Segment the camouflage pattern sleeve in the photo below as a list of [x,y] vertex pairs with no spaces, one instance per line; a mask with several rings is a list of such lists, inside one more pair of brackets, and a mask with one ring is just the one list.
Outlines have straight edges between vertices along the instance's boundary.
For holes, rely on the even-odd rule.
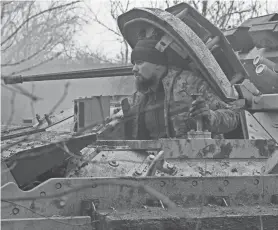
[[219,97],[214,94],[210,87],[206,84],[207,85],[206,89],[203,93],[205,97],[208,101],[209,106],[211,111],[211,115],[210,115],[208,127],[209,131],[215,134],[222,134],[227,133],[237,128],[238,125],[240,121],[240,109],[238,108],[233,107],[230,105],[222,101]]
[[[223,134],[229,132],[233,130],[238,126],[240,117],[240,113],[239,109],[234,108],[221,100],[212,90],[209,86],[207,82],[197,73],[190,71],[183,71],[181,75],[177,79],[173,92],[174,96],[174,100],[179,100],[183,101],[190,106],[192,102],[191,94],[196,93],[201,93],[206,100],[210,110],[211,110],[211,115],[209,121],[204,127],[214,134]],[[186,120],[189,121],[185,123],[190,123],[187,116],[185,116]],[[187,132],[189,128],[184,127]]]
[[211,132],[217,134],[223,134],[231,131],[237,128],[238,125],[240,120],[240,115],[238,110],[226,109],[219,109],[215,111],[211,111],[210,126],[210,128],[209,126]]

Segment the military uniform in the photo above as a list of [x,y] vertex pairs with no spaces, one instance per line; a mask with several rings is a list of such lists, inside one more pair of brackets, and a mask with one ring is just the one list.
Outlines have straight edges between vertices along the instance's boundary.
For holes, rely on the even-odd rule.
[[128,139],[154,139],[170,137],[186,138],[188,130],[189,131],[196,128],[196,122],[194,118],[189,117],[189,110],[191,106],[192,100],[191,94],[197,93],[201,93],[208,103],[211,114],[208,121],[205,121],[204,128],[211,132],[213,137],[230,132],[235,129],[239,124],[239,110],[225,103],[212,91],[207,82],[203,79],[199,73],[186,70],[181,71],[179,68],[169,68],[167,75],[163,78],[160,86],[155,93],[151,89],[145,93],[136,92],[131,108],[128,115],[129,116],[127,124],[128,128]]

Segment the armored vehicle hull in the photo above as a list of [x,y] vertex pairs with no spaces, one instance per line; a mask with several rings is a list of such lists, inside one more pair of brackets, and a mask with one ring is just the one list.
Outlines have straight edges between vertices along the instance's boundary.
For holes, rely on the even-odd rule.
[[[257,19],[250,19],[235,30],[222,32],[187,4],[183,3],[165,10],[136,8],[120,16],[117,22],[121,32],[129,44],[134,47],[137,33],[142,29],[147,30],[151,26],[160,29],[165,33],[157,47],[161,52],[169,48],[172,54],[184,61],[190,61],[192,68],[198,68],[206,80],[223,101],[237,103],[242,109],[240,128],[223,139],[211,139],[208,132],[201,130],[192,131],[187,139],[168,138],[156,140],[126,140],[125,106],[115,119],[105,121],[103,105],[99,102],[99,110],[103,120],[80,129],[74,129],[76,123],[82,115],[78,106],[74,107],[73,114],[63,117],[58,115],[27,129],[4,135],[1,140],[5,145],[2,151],[2,168],[6,167],[2,173],[1,224],[4,230],[15,229],[152,229],[276,229],[278,225],[278,116],[277,31],[278,23],[277,14]],[[112,69],[79,72],[79,77],[99,77],[116,76]],[[27,81],[38,80],[38,76],[5,78],[5,83],[17,83]],[[118,75],[131,75],[131,67],[121,67],[115,69]],[[43,75],[39,80],[59,80],[59,75]],[[77,73],[63,74],[61,78],[73,78]],[[238,42],[241,37],[245,37],[244,46]],[[272,24],[264,29],[260,24]],[[36,142],[25,137],[36,137]],[[268,37],[272,43],[265,42]],[[67,131],[63,128],[71,126]]]

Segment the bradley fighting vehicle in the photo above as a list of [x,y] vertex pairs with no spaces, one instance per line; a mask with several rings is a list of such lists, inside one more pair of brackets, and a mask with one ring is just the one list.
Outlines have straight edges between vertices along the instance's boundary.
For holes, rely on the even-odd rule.
[[[147,35],[149,28],[158,28],[165,33],[155,48],[177,56],[199,70],[210,85],[221,99],[242,107],[241,124],[234,132],[226,135],[224,139],[210,139],[210,133],[202,130],[202,121],[197,120],[197,130],[190,131],[187,139],[168,138],[156,140],[126,140],[126,130],[125,116],[129,110],[127,100],[123,100],[121,114],[125,119],[114,119],[80,128],[80,115],[85,105],[77,100],[74,106],[74,114],[66,117],[46,117],[47,124],[40,119],[37,126],[11,131],[2,137],[2,156],[1,221],[2,229],[188,229],[277,229],[278,223],[278,86],[278,13],[250,19],[237,28],[222,32],[187,4],[183,3],[164,10],[148,8],[135,8],[118,17],[118,25],[121,32],[131,47],[135,46],[137,33],[144,30]],[[21,77],[17,76],[3,78],[6,84],[13,84],[28,81],[35,81],[131,75],[131,66],[115,68]],[[75,127],[72,133],[63,133],[55,132],[55,126],[70,125]],[[102,102],[98,108],[104,118]],[[27,139],[35,135],[37,139]]]

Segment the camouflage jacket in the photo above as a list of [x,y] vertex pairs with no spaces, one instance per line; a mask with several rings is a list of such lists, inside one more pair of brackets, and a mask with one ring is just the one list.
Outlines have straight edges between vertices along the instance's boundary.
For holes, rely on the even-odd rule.
[[209,130],[213,135],[220,134],[224,134],[236,129],[239,123],[239,110],[236,109],[220,100],[220,98],[213,93],[206,81],[197,74],[187,70],[181,72],[175,69],[169,69],[167,75],[162,79],[163,92],[149,92],[145,94],[137,92],[135,93],[132,105],[129,114],[131,118],[128,122],[128,139],[155,139],[169,137],[173,137],[186,138],[188,130],[189,131],[196,128],[196,121],[188,116],[192,101],[191,93],[202,93],[204,98],[207,99],[209,107],[212,111],[210,122],[205,124],[205,129]]

